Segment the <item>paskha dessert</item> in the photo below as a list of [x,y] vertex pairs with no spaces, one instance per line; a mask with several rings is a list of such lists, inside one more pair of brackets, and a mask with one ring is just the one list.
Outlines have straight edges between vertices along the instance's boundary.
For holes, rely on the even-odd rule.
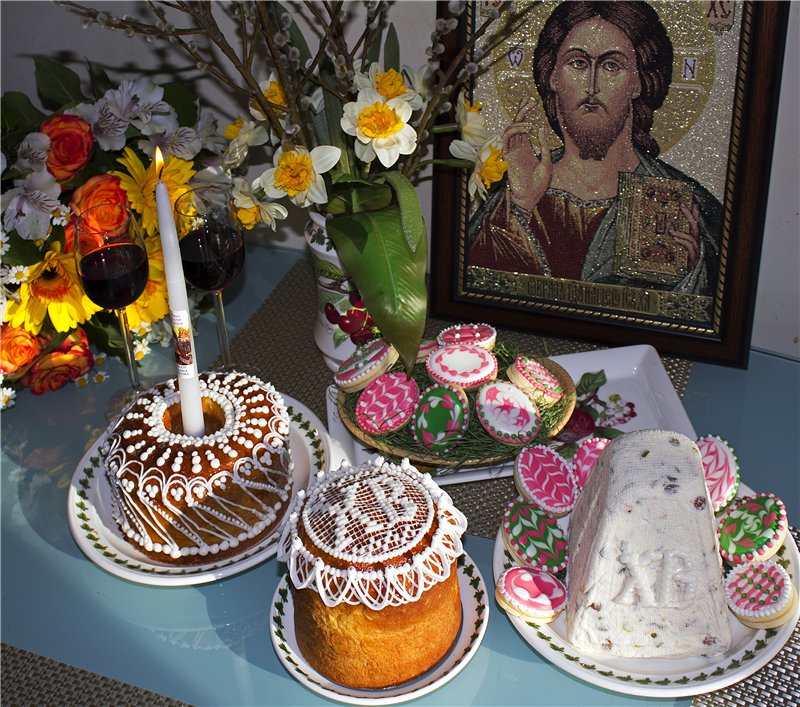
[[790,577],[785,569],[773,561],[751,562],[733,568],[726,577],[724,587],[728,606],[740,622],[752,628],[761,629],[774,628],[782,625],[790,619],[796,607],[797,597]]
[[282,398],[272,386],[255,377],[234,372],[200,374],[200,388],[207,433],[201,438],[182,434],[179,396],[175,378],[142,393],[110,429],[101,449],[111,492],[111,505],[114,518],[128,541],[150,558],[172,564],[199,564],[241,552],[274,532],[285,513],[292,487],[292,466],[289,447],[289,417]]
[[730,504],[720,517],[718,529],[720,551],[724,560],[731,564],[742,564],[753,560],[762,561],[769,559],[778,551],[785,539],[788,529],[785,505],[778,497],[768,493],[763,493],[740,498]]
[[566,589],[562,582],[550,573],[530,568],[517,566],[505,570],[497,579],[495,595],[499,605],[508,613],[531,623],[549,623],[562,611],[566,604],[567,596]]
[[320,475],[306,492],[299,492],[283,530],[278,557],[287,563],[294,608],[295,633],[301,653],[312,668],[330,680],[354,688],[378,689],[409,681],[433,667],[450,650],[461,625],[461,606],[456,564],[463,550],[461,540],[467,521],[430,477],[417,471],[405,460],[398,466],[377,457],[370,462]]
[[611,441],[601,454],[571,514],[569,529],[570,563],[567,570],[568,602],[566,613],[567,639],[578,649],[588,654],[643,658],[678,658],[725,653],[731,640],[714,520],[698,448],[692,440],[673,432],[649,430],[628,433]]

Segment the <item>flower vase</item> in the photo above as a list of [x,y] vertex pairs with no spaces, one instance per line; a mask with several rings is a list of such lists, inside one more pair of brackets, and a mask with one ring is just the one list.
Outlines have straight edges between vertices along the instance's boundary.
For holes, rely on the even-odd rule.
[[317,301],[314,335],[315,342],[330,370],[335,371],[355,350],[356,346],[369,340],[375,336],[371,319],[365,310],[358,291],[344,269],[334,246],[327,233],[324,215],[313,211],[309,213],[310,220],[306,225],[304,235],[311,253],[315,276]]

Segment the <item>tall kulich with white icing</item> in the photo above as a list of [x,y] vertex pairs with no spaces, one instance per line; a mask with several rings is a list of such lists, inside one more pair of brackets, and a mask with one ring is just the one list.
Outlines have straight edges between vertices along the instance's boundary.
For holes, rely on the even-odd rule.
[[132,545],[151,558],[168,564],[193,565],[219,560],[247,549],[276,530],[287,509],[291,492],[293,465],[289,450],[290,420],[282,397],[269,382],[238,372],[201,373],[199,382],[207,433],[200,437],[182,434],[179,392],[174,378],[143,393],[111,427],[101,448],[111,492],[112,513],[121,530]]
[[630,432],[612,441],[602,452],[572,512],[569,527],[570,563],[568,567],[567,639],[579,650],[588,654],[643,658],[677,658],[724,653],[730,645],[731,637],[723,586],[723,571],[717,543],[714,520],[698,448],[692,440],[675,432],[649,430]]
[[378,457],[358,467],[345,467],[319,475],[309,489],[298,493],[283,529],[277,558],[287,562],[294,607],[295,633],[302,655],[314,669],[329,679],[349,687],[378,689],[406,682],[429,670],[448,652],[458,634],[461,621],[461,605],[456,563],[463,550],[461,538],[466,529],[466,519],[429,475],[420,473],[405,460],[397,466]]

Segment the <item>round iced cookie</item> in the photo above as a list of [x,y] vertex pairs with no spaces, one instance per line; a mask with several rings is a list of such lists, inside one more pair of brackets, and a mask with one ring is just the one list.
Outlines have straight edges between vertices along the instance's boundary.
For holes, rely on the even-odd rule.
[[375,379],[360,393],[355,410],[357,424],[367,433],[375,435],[385,434],[399,429],[409,421],[419,397],[419,387],[414,379],[408,379],[405,373],[401,372],[385,373]]
[[549,623],[565,608],[567,596],[566,589],[563,583],[550,573],[530,568],[516,566],[505,570],[497,579],[495,595],[499,605],[508,613],[533,623]]
[[606,438],[592,437],[583,440],[578,446],[573,459],[573,470],[578,490],[579,491],[583,489],[594,466],[602,451],[610,440]]
[[345,392],[355,392],[363,389],[373,380],[385,372],[397,361],[399,354],[395,348],[384,339],[376,339],[357,348],[352,355],[341,364],[334,378],[336,385]]
[[696,443],[700,452],[706,483],[709,493],[713,511],[717,513],[727,506],[736,496],[739,487],[740,477],[738,462],[732,449],[725,441],[716,436],[707,436],[698,439]]
[[469,424],[469,403],[466,395],[461,389],[446,385],[434,385],[422,391],[413,412],[411,426],[413,438],[419,445],[436,454],[446,454],[462,438]]
[[497,381],[484,384],[476,394],[475,401],[476,411],[480,422],[490,436],[508,445],[521,446],[531,442],[538,434],[541,424],[541,417],[537,405],[527,393],[508,381]]
[[785,569],[773,561],[747,563],[733,568],[725,578],[724,590],[728,606],[740,622],[752,628],[759,629],[775,628],[787,622],[794,613],[797,597],[791,578]]
[[501,533],[504,545],[512,557],[518,564],[555,573],[564,569],[568,562],[567,541],[555,518],[540,508],[519,497],[509,502],[505,508],[501,524]]
[[479,346],[489,351],[493,349],[496,342],[496,329],[488,324],[459,324],[443,329],[438,335],[437,339],[440,346],[446,346],[454,344],[466,344]]
[[741,564],[754,560],[761,562],[766,560],[776,553],[783,543],[788,529],[785,506],[781,500],[772,494],[758,494],[740,498],[730,504],[720,518],[718,528],[720,552],[724,560],[732,565]]
[[559,401],[563,396],[563,389],[557,378],[542,364],[534,358],[527,356],[519,356],[507,370],[507,378],[519,387],[529,392],[537,403],[542,406],[551,405]]
[[557,517],[562,516],[572,510],[577,499],[577,484],[570,464],[558,453],[543,444],[524,448],[516,457],[514,468],[514,479],[516,487],[523,498]]
[[495,379],[497,374],[497,360],[493,354],[478,346],[457,344],[438,348],[429,355],[426,361],[426,369],[430,378],[437,383],[456,386],[465,390],[472,390],[487,382]]
[[431,352],[439,348],[438,342],[434,339],[423,339],[419,346],[416,358],[416,363],[422,363],[426,361]]

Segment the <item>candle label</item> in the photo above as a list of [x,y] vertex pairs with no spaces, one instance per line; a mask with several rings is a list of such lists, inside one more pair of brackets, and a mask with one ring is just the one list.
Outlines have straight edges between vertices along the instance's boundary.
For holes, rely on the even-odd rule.
[[171,312],[171,320],[175,337],[175,349],[178,374],[178,378],[192,378],[198,375],[193,354],[191,320],[188,311],[182,310]]

